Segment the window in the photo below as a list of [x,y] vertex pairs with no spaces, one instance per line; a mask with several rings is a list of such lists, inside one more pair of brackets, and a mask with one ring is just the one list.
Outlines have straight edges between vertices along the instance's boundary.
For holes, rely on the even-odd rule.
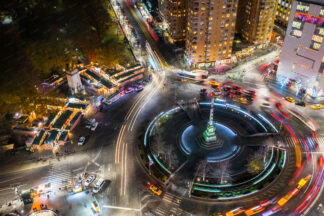
[[324,36],[324,28],[320,28],[319,30],[319,34],[323,36]]
[[298,4],[296,10],[299,11],[304,12],[308,12],[309,10],[309,6],[308,5]]
[[313,35],[312,40],[319,43],[322,43],[323,39],[324,38],[317,35]]
[[315,44],[314,42],[313,47],[315,50],[319,50],[319,49],[321,45],[322,44],[316,43]]
[[299,22],[294,21],[292,25],[294,28],[300,29],[301,27],[301,23]]
[[293,33],[293,35],[297,37],[301,37],[302,33],[302,31],[298,30],[294,30]]
[[319,15],[324,17],[324,9],[321,9],[320,13],[321,14]]

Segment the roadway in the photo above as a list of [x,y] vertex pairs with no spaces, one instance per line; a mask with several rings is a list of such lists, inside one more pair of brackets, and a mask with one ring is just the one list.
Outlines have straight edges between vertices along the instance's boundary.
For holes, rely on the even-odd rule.
[[[77,202],[84,202],[94,199],[98,199],[103,215],[138,215],[139,211],[150,212],[155,215],[168,215],[172,213],[179,215],[189,215],[188,211],[194,215],[206,215],[216,212],[223,213],[238,206],[251,207],[257,204],[264,197],[260,195],[243,200],[234,200],[227,202],[201,201],[193,199],[189,199],[187,193],[180,197],[182,201],[180,205],[174,201],[176,196],[169,190],[161,197],[155,196],[144,188],[147,181],[156,182],[144,171],[136,157],[136,152],[138,136],[150,120],[160,112],[174,105],[177,100],[186,100],[199,96],[199,90],[204,86],[188,82],[179,82],[175,81],[171,68],[166,60],[173,58],[172,54],[168,55],[168,49],[161,51],[164,46],[153,38],[144,23],[138,10],[132,7],[125,1],[119,0],[129,21],[136,30],[143,48],[147,40],[157,55],[156,61],[161,65],[162,70],[158,73],[153,73],[151,83],[146,86],[142,92],[127,95],[108,107],[102,112],[97,113],[95,117],[99,123],[98,129],[93,133],[89,133],[82,124],[74,132],[75,142],[80,135],[87,133],[89,137],[85,146],[79,147],[74,144],[75,154],[69,155],[59,161],[55,159],[50,159],[45,162],[36,162],[30,167],[20,171],[11,170],[5,174],[0,175],[0,188],[1,202],[5,203],[17,197],[14,192],[15,185],[21,190],[51,181],[56,181],[58,186],[64,180],[72,178],[75,174],[86,168],[88,171],[111,181],[109,187],[100,194],[93,197],[89,197],[83,193],[79,201],[68,195],[68,202],[72,205],[71,209],[65,209],[66,215],[74,215],[77,210],[81,214],[88,214],[88,207],[83,207]],[[304,160],[302,172],[298,174],[299,178],[311,172],[312,176],[309,184],[294,198],[288,203],[280,214],[286,215],[302,204],[312,190],[319,176],[319,170],[316,163],[317,154],[312,152],[314,159],[310,161]],[[243,68],[247,70],[246,76],[243,82],[243,86],[251,86],[258,91],[265,91],[270,95],[258,71],[258,67],[277,56],[277,51],[266,56],[260,57],[253,62],[249,62],[237,68],[238,71]],[[293,169],[289,168],[289,173],[282,182],[271,188],[267,195],[269,197],[277,195],[282,196],[294,188],[295,184],[285,185],[293,174]],[[311,133],[305,133],[305,127],[291,120],[287,120],[295,130],[297,137],[309,137]],[[324,126],[322,113],[316,113],[308,107],[305,108],[296,108],[302,110],[304,114],[319,120],[320,126]],[[259,106],[265,99],[259,98],[251,108],[259,111]],[[318,206],[311,203],[306,203],[305,211],[312,210]],[[285,139],[289,149],[294,148],[295,143],[290,139]],[[303,156],[309,150],[302,147]],[[318,202],[320,198],[316,195],[313,199]],[[164,82],[170,82],[170,85],[164,86]],[[319,130],[318,135],[324,134]]]

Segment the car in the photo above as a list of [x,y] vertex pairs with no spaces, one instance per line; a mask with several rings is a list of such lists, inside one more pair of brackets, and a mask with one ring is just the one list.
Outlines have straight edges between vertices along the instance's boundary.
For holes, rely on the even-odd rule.
[[255,215],[255,214],[259,213],[265,209],[265,208],[260,205],[253,207],[249,209],[244,212],[246,216]]
[[296,101],[291,97],[285,97],[285,101],[286,99],[287,101],[292,103]]
[[124,90],[125,94],[126,94],[130,93],[134,91],[134,88],[132,87],[128,87]]
[[281,110],[282,108],[282,104],[279,102],[278,102],[275,104],[278,109]]
[[296,101],[295,103],[296,105],[305,107],[307,104],[306,102],[302,101]]
[[74,194],[80,192],[82,192],[82,186],[79,184],[75,185],[72,189],[72,190]]
[[321,155],[318,160],[318,165],[320,166],[324,166],[324,156],[322,155]]
[[85,181],[84,185],[87,187],[96,179],[96,175],[90,175]]
[[155,194],[159,196],[162,194],[162,190],[158,188],[158,187],[153,184],[152,183],[149,187],[150,190]]
[[93,201],[91,204],[91,209],[96,213],[98,213],[100,209],[99,210],[99,206],[97,202],[98,201]]
[[96,123],[92,124],[91,129],[91,131],[95,131],[98,125],[98,122],[94,122]]
[[237,93],[241,91],[242,89],[242,88],[238,86],[235,86],[232,88],[235,93]]
[[94,185],[93,192],[93,193],[97,193],[102,189],[106,182],[104,179],[101,178],[97,180]]
[[78,141],[78,145],[80,146],[84,145],[85,141],[85,137],[83,136],[81,136]]
[[82,172],[80,175],[81,182],[80,180],[81,183],[83,179],[84,182],[87,178],[88,178],[89,174],[85,172],[86,173]]
[[226,212],[226,216],[233,216],[243,213],[245,210],[241,207],[239,207],[235,209],[230,211]]
[[143,86],[142,85],[138,85],[135,89],[136,92],[142,91],[143,90]]
[[246,104],[250,103],[252,101],[250,101],[243,97],[240,97],[237,99],[239,103]]
[[306,175],[308,176],[303,177],[298,183],[297,189],[301,189],[311,178],[313,176],[310,175]]
[[204,88],[199,91],[202,93],[207,93],[208,91],[208,89]]
[[256,95],[256,91],[248,89],[246,89],[242,92],[245,94],[251,95],[253,97],[257,96]]
[[323,105],[321,104],[315,104],[311,106],[313,109],[322,109],[323,107]]
[[269,105],[271,104],[267,102],[263,102],[260,106],[261,108],[266,109],[272,109],[271,105]]
[[211,96],[215,96],[213,97],[217,98],[221,97],[221,92],[219,91],[215,91],[211,93]]

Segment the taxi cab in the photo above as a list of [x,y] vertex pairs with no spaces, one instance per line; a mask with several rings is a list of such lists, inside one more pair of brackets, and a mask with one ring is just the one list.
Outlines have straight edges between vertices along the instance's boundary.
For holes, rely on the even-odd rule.
[[151,184],[149,188],[153,193],[159,196],[162,194],[162,190],[160,189],[156,186],[152,184]]
[[255,215],[255,214],[259,213],[265,209],[265,208],[260,205],[253,207],[249,209],[244,212],[246,215],[247,216]]
[[299,189],[303,187],[311,178],[311,175],[308,175],[306,176],[299,181],[298,184],[297,188]]
[[322,109],[323,107],[323,105],[321,104],[315,104],[311,106],[313,109]]
[[91,204],[92,210],[97,213],[98,211],[99,213],[99,206],[97,202],[95,201],[94,200]]
[[296,101],[291,97],[285,97],[285,98],[287,101],[292,103]]

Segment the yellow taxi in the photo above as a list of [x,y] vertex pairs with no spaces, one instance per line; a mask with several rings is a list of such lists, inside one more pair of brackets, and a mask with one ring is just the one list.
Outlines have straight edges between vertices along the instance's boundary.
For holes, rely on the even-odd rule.
[[265,209],[265,208],[260,205],[258,206],[256,206],[249,209],[244,212],[246,215],[247,216],[255,215],[255,214],[259,213]]
[[73,188],[73,192],[74,194],[80,192],[82,192],[82,186],[79,184],[75,185]]
[[306,176],[299,181],[298,184],[297,189],[301,189],[311,178],[311,175],[308,175]]
[[244,104],[248,104],[249,103],[244,97],[240,97],[239,100],[240,103]]
[[149,188],[153,193],[159,196],[162,194],[162,190],[155,186],[156,185],[151,184]]
[[321,104],[315,104],[311,106],[313,109],[322,109],[323,107],[323,105]]
[[237,208],[233,210],[226,212],[226,216],[233,216],[243,213],[245,211],[242,207],[238,207],[240,208]]
[[100,208],[99,210],[99,206],[97,202],[95,201],[94,200],[91,204],[91,206],[94,212],[97,212],[95,213],[99,212]]
[[218,88],[219,88],[223,85],[222,84],[214,80],[209,80],[208,83],[209,85],[214,86]]
[[291,97],[285,97],[286,100],[292,103],[296,101]]

